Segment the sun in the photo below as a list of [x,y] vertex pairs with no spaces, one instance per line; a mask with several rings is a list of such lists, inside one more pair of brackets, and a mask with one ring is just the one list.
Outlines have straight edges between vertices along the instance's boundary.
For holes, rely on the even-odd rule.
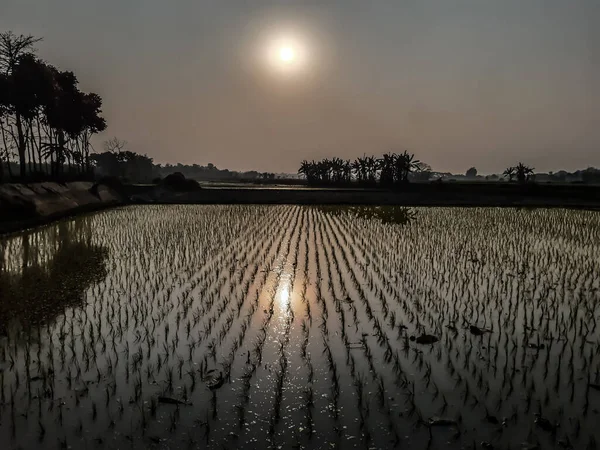
[[294,62],[296,55],[296,53],[292,47],[288,46],[282,46],[279,50],[279,59],[284,63],[290,63]]
[[294,36],[284,36],[280,37],[274,37],[270,39],[266,46],[266,51],[267,65],[272,69],[283,74],[289,75],[302,72],[305,68],[307,64],[307,51],[303,41],[299,38]]

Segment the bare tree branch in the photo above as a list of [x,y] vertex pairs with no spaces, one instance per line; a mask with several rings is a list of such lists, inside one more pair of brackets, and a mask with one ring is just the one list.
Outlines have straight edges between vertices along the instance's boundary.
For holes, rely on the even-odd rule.
[[114,137],[104,142],[104,147],[105,151],[113,153],[118,153],[122,151],[127,145],[127,141],[121,140],[116,137]]
[[7,74],[11,72],[20,57],[29,53],[35,53],[34,45],[42,40],[42,38],[37,38],[31,35],[16,35],[11,31],[0,33],[0,71],[1,71]]

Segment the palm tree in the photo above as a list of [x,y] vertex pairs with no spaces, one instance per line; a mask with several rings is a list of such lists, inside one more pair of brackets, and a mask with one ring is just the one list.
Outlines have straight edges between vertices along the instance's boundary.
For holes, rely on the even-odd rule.
[[332,165],[331,161],[326,158],[317,163],[317,172],[319,176],[320,181],[325,184],[329,183],[331,179]]
[[377,178],[379,166],[378,159],[374,156],[369,156],[365,158],[367,177],[367,182],[371,185],[375,185],[377,181]]
[[343,175],[344,182],[349,183],[352,181],[352,162],[349,160],[344,160],[343,163],[342,167]]
[[341,158],[335,157],[330,161],[331,167],[332,177],[332,181],[337,184],[339,184],[343,182],[344,173],[343,172],[344,162]]
[[396,156],[395,163],[395,179],[397,183],[406,183],[409,181],[409,177],[410,173],[420,168],[421,163],[419,160],[415,159],[414,154],[409,154],[406,150],[401,154]]
[[311,164],[307,160],[303,160],[300,165],[300,167],[298,170],[298,174],[302,175],[306,178],[309,183],[312,181],[312,169]]
[[378,181],[385,186],[391,186],[395,184],[405,183],[409,181],[409,175],[415,171],[431,171],[430,167],[416,159],[413,155],[405,151],[401,154],[389,153],[384,154],[382,158],[364,155],[352,161],[335,157],[331,159],[326,158],[318,162],[303,160],[297,172],[304,176],[310,184],[315,183],[333,183],[337,184],[350,183],[354,174],[358,183],[364,185],[376,185]]
[[385,186],[390,186],[394,184],[395,178],[395,173],[394,168],[395,162],[397,155],[393,153],[391,154],[386,153],[378,160],[380,173],[380,183]]
[[516,168],[514,167],[509,167],[503,172],[503,176],[508,177],[510,183],[513,179],[516,173]]
[[520,183],[525,183],[531,180],[534,174],[534,169],[519,162],[517,166],[515,168],[517,179]]
[[357,179],[360,184],[366,183],[368,179],[367,159],[366,155],[358,158],[354,160],[352,164],[352,168]]

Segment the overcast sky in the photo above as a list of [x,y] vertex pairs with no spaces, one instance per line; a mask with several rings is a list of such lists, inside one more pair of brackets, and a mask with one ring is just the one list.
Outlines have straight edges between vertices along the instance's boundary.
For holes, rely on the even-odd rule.
[[[98,92],[104,99],[104,111],[109,127],[94,146],[113,135],[128,141],[132,150],[148,154],[158,162],[212,164],[229,169],[296,172],[300,160],[336,156],[345,158],[408,149],[436,170],[462,172],[474,165],[483,173],[499,172],[520,160],[542,171],[600,166],[600,0],[279,0],[0,0],[0,29],[44,37],[38,55],[61,68],[72,70],[79,76],[81,90]],[[303,58],[287,71],[263,57],[265,50],[283,36],[291,36]]]

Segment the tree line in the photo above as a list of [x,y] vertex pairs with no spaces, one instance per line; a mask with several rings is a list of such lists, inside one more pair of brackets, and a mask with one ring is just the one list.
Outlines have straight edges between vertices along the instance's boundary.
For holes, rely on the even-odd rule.
[[5,168],[10,178],[15,178],[14,166],[9,163],[14,157],[18,158],[19,178],[24,179],[31,178],[61,178],[68,174],[80,177],[93,174],[92,162],[90,158],[90,137],[106,129],[106,120],[101,116],[102,98],[94,93],[86,93],[79,90],[77,78],[73,72],[60,70],[36,56],[35,44],[42,40],[32,36],[16,35],[11,32],[2,32],[0,36],[0,135],[0,180],[5,176]]
[[385,186],[395,186],[407,183],[410,178],[420,175],[428,179],[431,172],[431,167],[415,158],[414,154],[405,151],[399,154],[387,153],[380,158],[365,155],[352,160],[345,160],[335,157],[331,159],[327,158],[319,161],[302,161],[298,173],[304,176],[309,184],[334,184],[339,185],[348,184],[354,181],[361,185],[370,186],[380,185]]
[[[335,157],[331,159],[327,158],[317,161],[302,161],[298,170],[298,174],[303,176],[310,185],[347,185],[354,183],[364,186],[374,186],[391,187],[404,185],[410,181],[427,181],[432,177],[444,175],[432,171],[430,166],[415,158],[414,154],[405,151],[401,153],[386,153],[381,157],[369,156],[365,155],[353,160]],[[512,166],[506,169],[502,175],[509,183],[515,180],[521,183],[527,183],[535,180],[534,169],[520,162],[516,166]],[[466,171],[466,178],[477,178],[477,170],[474,166]]]
[[111,177],[116,177],[122,180],[132,182],[157,183],[170,174],[179,173],[186,178],[201,181],[274,181],[276,176],[274,173],[253,171],[240,172],[217,168],[214,164],[209,163],[205,166],[195,164],[189,165],[179,164],[173,165],[169,164],[163,165],[154,163],[151,157],[128,150],[128,143],[115,137],[104,142],[104,151],[100,153],[94,153],[89,157],[93,163],[96,178]]

